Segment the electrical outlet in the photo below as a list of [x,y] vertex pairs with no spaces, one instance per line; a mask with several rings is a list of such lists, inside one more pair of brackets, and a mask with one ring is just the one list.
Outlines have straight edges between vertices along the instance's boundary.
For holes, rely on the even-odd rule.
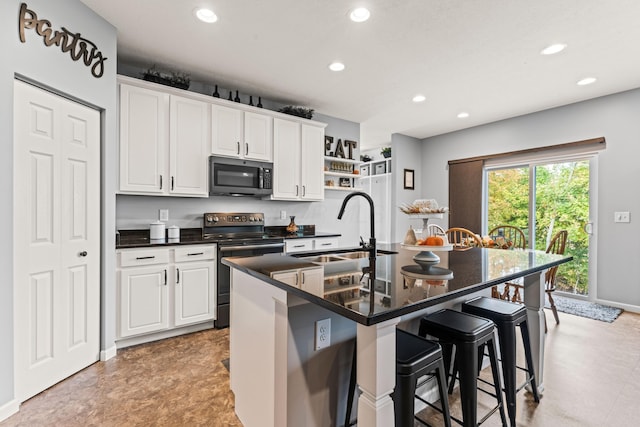
[[285,210],[281,210],[280,213],[280,219],[284,220],[287,219],[286,212]]
[[315,350],[319,350],[326,347],[330,346],[331,330],[331,318],[320,320],[315,322]]
[[160,209],[159,212],[159,221],[165,221],[165,222],[169,220],[169,210],[167,209]]
[[630,221],[630,213],[628,212],[615,212],[614,215],[614,222],[619,223],[629,223]]

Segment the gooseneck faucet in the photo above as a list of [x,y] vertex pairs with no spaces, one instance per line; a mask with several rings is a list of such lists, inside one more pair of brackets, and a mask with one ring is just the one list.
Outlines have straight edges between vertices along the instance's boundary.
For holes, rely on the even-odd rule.
[[352,192],[346,196],[343,202],[338,215],[338,219],[341,220],[343,216],[346,206],[350,199],[356,196],[360,196],[364,198],[368,201],[370,208],[370,235],[369,244],[366,244],[362,238],[360,243],[363,248],[369,252],[369,266],[363,269],[363,273],[369,273],[370,311],[372,314],[374,309],[375,293],[374,288],[375,284],[376,268],[376,249],[375,226],[374,201],[369,195],[363,192]]

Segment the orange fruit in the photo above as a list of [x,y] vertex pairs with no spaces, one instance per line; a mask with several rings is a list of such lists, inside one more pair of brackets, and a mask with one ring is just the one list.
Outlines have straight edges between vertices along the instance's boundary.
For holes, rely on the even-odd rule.
[[444,241],[442,237],[438,236],[428,236],[426,240],[426,245],[431,246],[442,246],[444,245]]

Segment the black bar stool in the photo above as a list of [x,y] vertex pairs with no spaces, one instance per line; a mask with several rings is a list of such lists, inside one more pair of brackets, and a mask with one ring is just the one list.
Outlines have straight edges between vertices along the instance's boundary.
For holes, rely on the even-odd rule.
[[[498,331],[499,343],[508,414],[512,426],[516,426],[516,395],[526,384],[530,383],[535,402],[540,402],[534,372],[532,355],[528,329],[526,308],[521,305],[497,299],[481,297],[462,303],[462,311],[492,320],[496,325]],[[516,329],[519,325],[523,344],[526,363],[526,368],[519,368],[516,363]],[[516,388],[516,374],[518,368],[527,372],[527,379],[524,384]]]
[[[450,427],[451,423],[446,386],[445,368],[442,356],[441,346],[437,343],[396,328],[396,386],[392,396],[394,403],[396,427],[414,427],[414,418],[423,424],[430,425],[415,416],[415,397],[431,407],[442,413],[445,426]],[[440,408],[416,395],[416,390],[418,386],[418,379],[426,375],[435,376],[437,380],[440,397]]]
[[[420,337],[428,335],[438,338],[441,344],[447,348],[455,347],[455,360],[459,371],[460,391],[463,417],[462,421],[452,416],[451,418],[466,427],[475,427],[483,422],[495,412],[499,410],[503,426],[507,424],[502,397],[494,337],[494,323],[489,320],[473,315],[448,309],[444,309],[421,318],[419,333]],[[480,363],[479,354],[483,354],[484,345],[488,347],[495,390],[495,394],[481,389],[480,390],[494,396],[498,404],[478,422],[477,405],[477,386]],[[444,352],[445,365],[449,366],[451,357],[450,349]],[[451,377],[451,385],[456,377]]]
[[[451,423],[446,386],[445,368],[440,345],[436,342],[428,340],[400,329],[396,329],[396,386],[391,396],[394,402],[395,422],[396,427],[414,427],[414,419],[428,426],[429,424],[415,416],[415,402],[416,398],[443,414],[444,426],[451,427]],[[418,384],[418,379],[425,376],[436,377],[440,396],[440,408],[416,395],[416,389],[424,383]],[[345,426],[352,426],[355,422],[351,418],[351,409],[355,393],[356,379],[356,360],[354,347],[354,358],[352,362],[352,367],[348,395],[347,410],[345,420]]]

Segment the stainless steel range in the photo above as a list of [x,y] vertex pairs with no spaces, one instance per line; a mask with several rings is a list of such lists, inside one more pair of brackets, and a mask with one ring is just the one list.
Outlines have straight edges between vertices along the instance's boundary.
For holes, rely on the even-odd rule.
[[230,279],[230,268],[221,263],[222,257],[256,256],[271,253],[284,253],[284,238],[265,234],[264,227],[264,213],[205,213],[203,224],[203,239],[217,243],[217,276],[216,315],[215,328],[229,327]]

